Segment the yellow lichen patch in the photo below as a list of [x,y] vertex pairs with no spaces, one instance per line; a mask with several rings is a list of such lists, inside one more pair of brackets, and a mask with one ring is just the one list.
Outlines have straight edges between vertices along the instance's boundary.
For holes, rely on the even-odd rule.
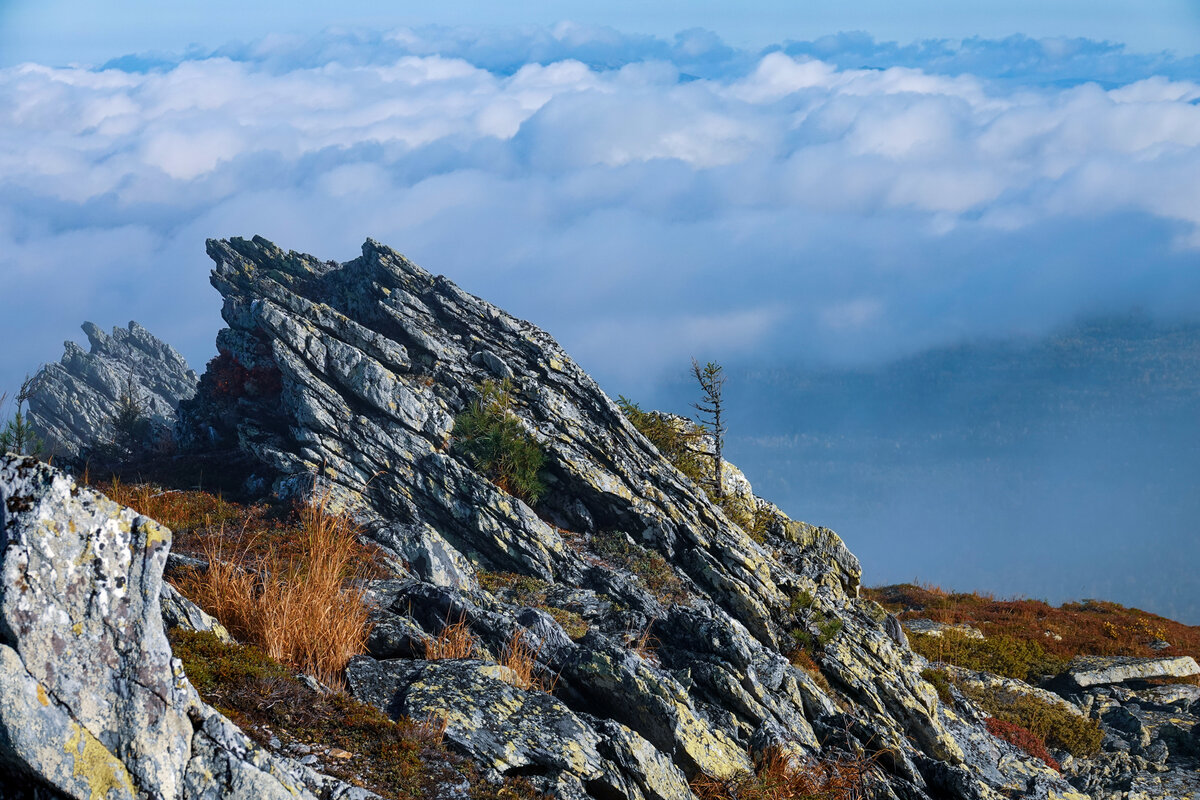
[[38,683],[36,686],[36,692],[39,703],[43,706],[49,706],[50,702],[42,683]]
[[114,756],[87,730],[72,722],[70,726],[72,732],[64,747],[64,753],[73,757],[73,765],[74,777],[83,779],[90,791],[90,800],[105,800],[113,789],[130,796],[136,795],[132,779],[122,762]]
[[171,534],[170,530],[151,520],[146,520],[142,526],[146,533],[146,549],[150,549],[159,543],[163,544],[170,545],[171,541]]

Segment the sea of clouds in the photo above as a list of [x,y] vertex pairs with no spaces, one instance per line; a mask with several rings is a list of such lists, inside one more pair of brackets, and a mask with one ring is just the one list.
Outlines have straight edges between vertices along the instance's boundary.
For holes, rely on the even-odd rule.
[[8,340],[0,353],[0,391],[59,352],[85,318],[107,327],[136,319],[180,349],[198,369],[212,353],[220,300],[208,285],[204,238],[257,234],[324,258],[349,260],[368,235],[391,245],[425,267],[548,329],[615,393],[652,380],[690,357],[848,362],[886,358],[973,336],[1036,333],[1082,315],[1137,306],[1157,315],[1192,316],[1200,304],[1200,59],[1129,53],[1118,45],[1078,40],[931,41],[900,45],[850,33],[748,53],[698,29],[664,39],[563,24],[552,29],[331,31],[314,38],[275,37],[185,53],[124,55],[100,66],[17,65],[0,70],[0,307]]

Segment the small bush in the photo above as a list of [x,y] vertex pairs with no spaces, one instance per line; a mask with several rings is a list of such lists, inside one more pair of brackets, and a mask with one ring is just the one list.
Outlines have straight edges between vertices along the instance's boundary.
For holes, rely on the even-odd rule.
[[1039,759],[1055,770],[1061,772],[1061,765],[1048,752],[1043,741],[1035,734],[1018,724],[995,718],[988,718],[985,723],[989,731],[995,736],[1021,749],[1031,756]]
[[1047,702],[1030,695],[1016,696],[973,688],[965,684],[959,686],[960,690],[980,706],[990,717],[1019,727],[1030,732],[1043,743],[1060,750],[1064,750],[1077,757],[1089,758],[1099,752],[1103,733],[1097,720],[1081,717],[1056,704]]
[[554,618],[571,640],[579,640],[586,634],[589,628],[588,622],[579,614],[566,609],[553,606],[547,606],[543,609]]
[[299,522],[300,553],[286,557],[272,546],[258,556],[249,540],[227,549],[228,543],[220,537],[206,540],[204,549],[209,565],[205,571],[187,571],[179,580],[179,590],[222,622],[236,638],[261,646],[271,658],[313,675],[329,685],[341,686],[341,672],[351,656],[364,651],[369,624],[361,590],[356,584],[371,558],[357,540],[357,531],[346,517],[328,513],[325,500],[302,507]]
[[833,695],[833,688],[821,670],[819,665],[810,652],[802,647],[791,652],[788,657],[791,664],[796,667],[802,669],[811,676],[819,688],[827,695]]
[[645,411],[636,403],[623,396],[619,396],[618,405],[624,415],[674,467],[698,485],[706,486],[709,481],[697,447],[703,433],[684,420],[652,411]]
[[454,422],[454,449],[503,490],[532,504],[539,500],[545,489],[540,474],[544,461],[544,454],[537,442],[524,428],[512,409],[512,384],[506,379],[500,383],[489,380],[481,384],[479,397]]
[[754,772],[745,772],[719,778],[700,773],[688,783],[699,800],[864,800],[869,796],[865,776],[872,763],[866,759],[816,760],[800,764],[777,749],[773,748],[767,751]]
[[945,670],[928,668],[922,670],[920,674],[922,678],[931,684],[935,689],[941,701],[946,704],[951,704],[954,700],[951,690],[951,682],[949,676]]

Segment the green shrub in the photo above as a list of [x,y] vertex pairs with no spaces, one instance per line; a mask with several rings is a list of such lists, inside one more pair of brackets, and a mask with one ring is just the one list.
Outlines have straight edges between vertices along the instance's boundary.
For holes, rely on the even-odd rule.
[[946,630],[939,636],[911,633],[908,639],[913,650],[931,661],[948,663],[962,667],[1026,681],[1036,680],[1039,676],[1061,672],[1066,664],[1048,653],[1038,642],[1004,635],[995,635],[982,639],[972,638],[956,631]]
[[1026,729],[1052,748],[1064,750],[1077,757],[1090,757],[1099,752],[1103,734],[1098,721],[1076,715],[1063,707],[1030,695],[1012,695],[993,689],[974,688],[961,683],[958,687],[991,717]]
[[512,409],[512,383],[506,379],[500,383],[486,379],[481,385],[479,397],[454,421],[454,449],[503,490],[532,504],[539,500],[545,489],[540,474],[544,461],[544,453],[535,439],[524,428]]
[[707,486],[709,479],[696,447],[702,433],[687,423],[657,412],[644,410],[636,403],[623,396],[618,397],[618,406],[626,417],[674,467],[698,485]]
[[935,689],[941,701],[946,704],[951,704],[954,700],[951,690],[951,682],[948,673],[943,669],[926,668],[920,672],[921,677],[931,684]]

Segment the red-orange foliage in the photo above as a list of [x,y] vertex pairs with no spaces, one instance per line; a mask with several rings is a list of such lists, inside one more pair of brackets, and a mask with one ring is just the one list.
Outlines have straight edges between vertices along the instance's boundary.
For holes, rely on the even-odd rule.
[[1055,770],[1061,772],[1061,765],[1050,754],[1047,750],[1044,742],[1029,730],[1017,724],[990,717],[986,720],[986,727],[993,735],[1021,749],[1030,755],[1041,760]]
[[[1056,608],[1041,600],[1021,599],[998,600],[986,594],[948,592],[936,587],[901,584],[865,590],[865,594],[902,618],[922,617],[948,623],[968,623],[979,627],[986,636],[1003,635],[1038,643],[1048,653],[1065,661],[1078,655],[1124,655],[1144,657],[1190,655],[1200,659],[1200,626],[1189,626],[1137,609],[1124,607],[1115,603],[1091,600],[1065,604]],[[1172,647],[1156,651],[1148,646],[1157,639],[1166,640]]]

